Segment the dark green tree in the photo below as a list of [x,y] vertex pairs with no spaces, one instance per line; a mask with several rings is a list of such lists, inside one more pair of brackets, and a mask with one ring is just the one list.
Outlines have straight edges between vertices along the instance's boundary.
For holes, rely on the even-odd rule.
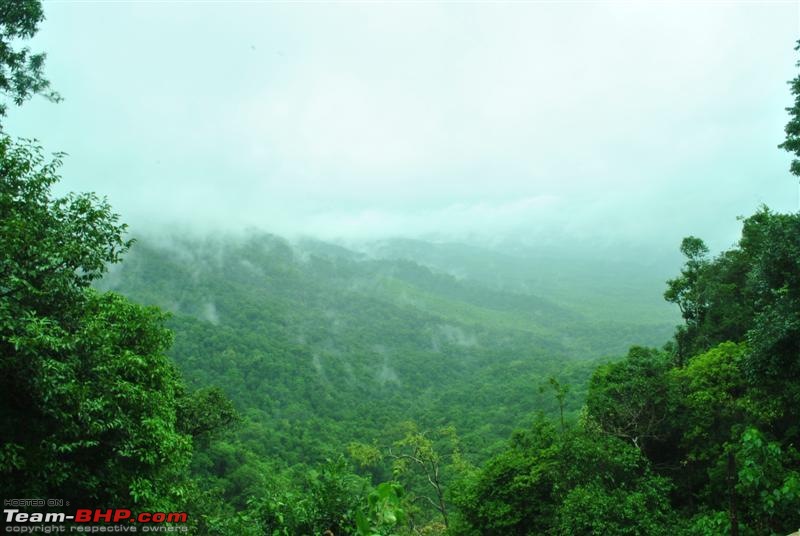
[[[800,158],[800,73],[797,76],[788,82],[790,86],[792,95],[794,96],[794,104],[786,109],[789,113],[790,119],[785,128],[786,140],[778,146]],[[794,175],[800,177],[800,159],[794,158],[790,166],[790,172]],[[800,39],[795,48],[796,51],[800,51]],[[800,68],[800,61],[796,64]]]
[[588,413],[603,432],[629,442],[637,448],[652,455],[660,444],[667,440],[671,434],[670,417],[674,404],[667,374],[670,367],[668,356],[659,350],[637,347],[632,347],[624,360],[598,367],[591,380],[587,401]]
[[[51,90],[49,81],[45,78],[43,72],[44,62],[46,57],[44,53],[32,53],[28,47],[15,48],[18,41],[32,38],[38,29],[38,25],[45,19],[40,0],[3,0],[0,4],[0,91],[7,99],[19,106],[34,95],[39,94],[52,101],[58,101],[62,98],[56,92]],[[6,115],[7,103],[0,101],[0,117]]]
[[606,435],[590,426],[575,429],[564,438],[558,455],[559,467],[557,503],[558,509],[553,533],[565,536],[580,534],[651,535],[670,535],[674,519],[669,497],[672,485],[668,479],[654,474],[649,462],[641,452],[629,443]]
[[737,246],[712,259],[700,258],[683,247],[688,259],[680,277],[670,280],[666,298],[682,305],[686,322],[676,333],[680,365],[689,356],[702,353],[726,341],[740,342],[747,341],[748,347],[739,366],[752,387],[760,388],[766,397],[779,405],[785,403],[785,411],[773,411],[780,428],[792,429],[800,396],[800,388],[793,379],[800,375],[800,214],[776,214],[765,207],[744,220],[741,238]]
[[171,333],[164,327],[165,315],[155,308],[143,308],[114,293],[99,294],[88,287],[131,245],[124,237],[125,228],[106,203],[89,194],[54,198],[51,194],[60,160],[46,161],[38,147],[25,143],[17,144],[6,137],[0,138],[0,393],[0,420],[0,493],[6,496],[62,497],[79,498],[98,505],[131,504],[164,508],[182,495],[181,480],[191,452],[191,438],[177,429],[177,400],[183,390],[179,376],[164,353],[171,343]]
[[540,419],[528,430],[514,434],[507,449],[487,462],[477,476],[458,497],[458,505],[462,511],[463,521],[473,534],[505,536],[515,535],[544,534],[554,525],[557,512],[556,490],[559,477],[558,454],[560,450],[558,435],[550,422]]
[[686,263],[679,277],[668,281],[668,288],[664,296],[666,300],[677,304],[687,324],[693,325],[701,322],[704,312],[704,304],[698,288],[698,283],[708,262],[707,257],[709,250],[703,241],[696,237],[690,236],[683,239],[680,249],[687,259]]
[[552,424],[539,420],[531,429],[514,434],[508,449],[490,460],[459,499],[466,527],[460,530],[465,533],[486,535],[593,534],[667,535],[674,515],[668,498],[671,485],[667,479],[654,474],[642,452],[630,443],[605,434],[590,422],[558,434]]
[[190,435],[196,439],[208,439],[214,434],[230,427],[241,420],[232,403],[219,387],[205,387],[181,397],[178,404],[178,420],[181,431]]

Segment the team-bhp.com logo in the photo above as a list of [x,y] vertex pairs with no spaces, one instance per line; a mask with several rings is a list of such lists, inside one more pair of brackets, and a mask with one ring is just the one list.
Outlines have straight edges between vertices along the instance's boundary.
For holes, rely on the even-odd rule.
[[95,523],[106,522],[117,523],[126,521],[144,523],[185,523],[189,517],[186,512],[142,512],[135,515],[128,509],[77,509],[74,515],[67,515],[63,513],[28,513],[13,509],[4,509],[6,521],[10,523],[63,522],[69,521],[77,523]]
[[[141,524],[141,532],[171,532],[178,527],[158,524],[182,524],[187,522],[188,516],[186,512],[144,512],[134,513],[128,509],[76,509],[73,515],[62,512],[25,512],[15,508],[3,508],[6,525],[6,532],[24,533],[43,532],[68,532],[65,527],[57,524],[71,524],[69,532],[108,532],[110,528],[106,524]],[[31,524],[41,524],[43,529],[47,524],[53,524],[50,530],[32,530]],[[134,525],[129,525],[122,530],[126,532],[139,532]],[[187,528],[179,525],[181,530]],[[117,529],[113,532],[121,532]]]

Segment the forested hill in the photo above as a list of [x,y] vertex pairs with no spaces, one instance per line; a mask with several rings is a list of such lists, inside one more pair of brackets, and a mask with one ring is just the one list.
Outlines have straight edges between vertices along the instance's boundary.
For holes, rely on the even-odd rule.
[[357,249],[377,258],[410,260],[465,280],[475,281],[494,289],[540,296],[592,319],[613,319],[638,325],[675,324],[679,319],[676,308],[663,300],[662,293],[665,279],[672,277],[682,263],[678,250],[656,251],[651,248],[636,248],[629,245],[595,245],[575,240],[568,243],[528,245],[510,242],[488,246],[460,243],[433,243],[421,240],[395,238],[358,245]]
[[[569,406],[575,410],[582,402],[583,388],[596,360],[625,352],[630,345],[662,345],[669,337],[676,322],[665,321],[663,311],[653,308],[650,316],[639,314],[636,322],[623,321],[626,311],[599,317],[534,295],[496,289],[473,278],[459,279],[405,259],[383,259],[322,242],[304,241],[294,245],[272,235],[254,234],[246,238],[139,240],[121,263],[99,285],[172,312],[175,341],[171,353],[192,386],[220,385],[261,432],[260,451],[292,461],[309,462],[342,450],[349,440],[375,440],[393,423],[410,419],[429,425],[454,424],[481,454],[488,454],[487,445],[503,440],[535,410],[555,410],[552,396],[537,389],[551,376],[574,385]],[[658,297],[663,290],[656,284],[636,291]],[[594,274],[608,279],[614,274]]]

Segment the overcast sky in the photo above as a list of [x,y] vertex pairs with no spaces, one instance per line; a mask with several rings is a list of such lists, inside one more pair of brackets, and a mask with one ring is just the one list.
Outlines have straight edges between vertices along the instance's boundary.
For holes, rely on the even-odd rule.
[[49,151],[67,151],[62,190],[95,191],[106,196],[135,231],[176,223],[202,229],[256,226],[275,233],[367,239],[401,235],[460,239],[517,236],[533,240],[570,238],[650,244],[673,248],[686,233],[704,236],[715,247],[729,247],[739,230],[736,216],[752,213],[761,202],[781,211],[798,210],[798,185],[787,173],[789,156],[778,150],[791,99],[786,82],[796,74],[794,42],[800,36],[797,3],[632,3],[628,2],[544,3],[293,3],[45,2],[46,20],[32,46],[48,53],[46,72],[65,100],[57,105],[38,99],[10,112],[6,125],[11,134],[38,138]]

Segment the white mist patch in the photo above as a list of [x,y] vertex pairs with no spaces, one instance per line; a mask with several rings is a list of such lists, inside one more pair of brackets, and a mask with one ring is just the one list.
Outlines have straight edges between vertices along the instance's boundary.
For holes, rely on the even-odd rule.
[[425,304],[406,290],[402,290],[396,295],[396,299],[399,304],[422,310],[426,310]]
[[181,305],[178,301],[174,300],[169,300],[159,304],[159,308],[160,307],[171,313],[176,314],[181,313],[182,309]]
[[399,378],[397,374],[393,368],[389,366],[387,357],[385,358],[378,372],[377,377],[378,382],[382,385],[386,384],[388,382],[399,384]]
[[303,266],[310,264],[312,257],[311,253],[303,249],[296,247],[292,247],[292,257],[296,265]]
[[314,353],[312,357],[312,365],[317,373],[324,378],[325,375],[320,357],[317,353]]
[[563,226],[566,198],[554,195],[529,195],[504,200],[455,202],[433,208],[412,210],[401,210],[383,207],[372,207],[360,209],[323,211],[313,214],[304,220],[304,226],[298,231],[304,235],[318,237],[324,240],[352,240],[361,241],[396,236],[470,236],[474,235],[488,237],[524,231],[529,233],[534,224],[541,226],[545,224]]
[[[475,335],[470,333],[466,333],[461,327],[445,324],[438,327],[438,334],[441,339],[448,343],[464,347],[473,347],[479,345]],[[436,339],[434,339],[434,348],[439,348]]]
[[324,318],[329,322],[328,326],[332,333],[333,332],[340,331],[343,326],[343,322],[341,319],[341,314],[336,311],[332,309],[327,309],[323,311]]
[[381,364],[376,373],[376,379],[380,384],[382,386],[388,383],[400,384],[399,376],[389,363],[389,355],[386,349],[382,345],[377,345],[372,348],[378,355],[382,356]]
[[344,379],[348,385],[353,385],[357,383],[357,380],[354,369],[350,363],[346,361],[342,361],[342,366],[344,373]]
[[123,266],[120,262],[116,264],[106,264],[106,271],[100,280],[95,283],[96,287],[103,290],[110,290],[119,287],[123,280],[122,275]]
[[216,307],[213,302],[210,301],[203,304],[200,313],[200,318],[214,325],[219,325],[219,315]]
[[259,276],[264,276],[264,270],[252,262],[246,259],[240,259],[239,263],[245,270],[252,274]]

